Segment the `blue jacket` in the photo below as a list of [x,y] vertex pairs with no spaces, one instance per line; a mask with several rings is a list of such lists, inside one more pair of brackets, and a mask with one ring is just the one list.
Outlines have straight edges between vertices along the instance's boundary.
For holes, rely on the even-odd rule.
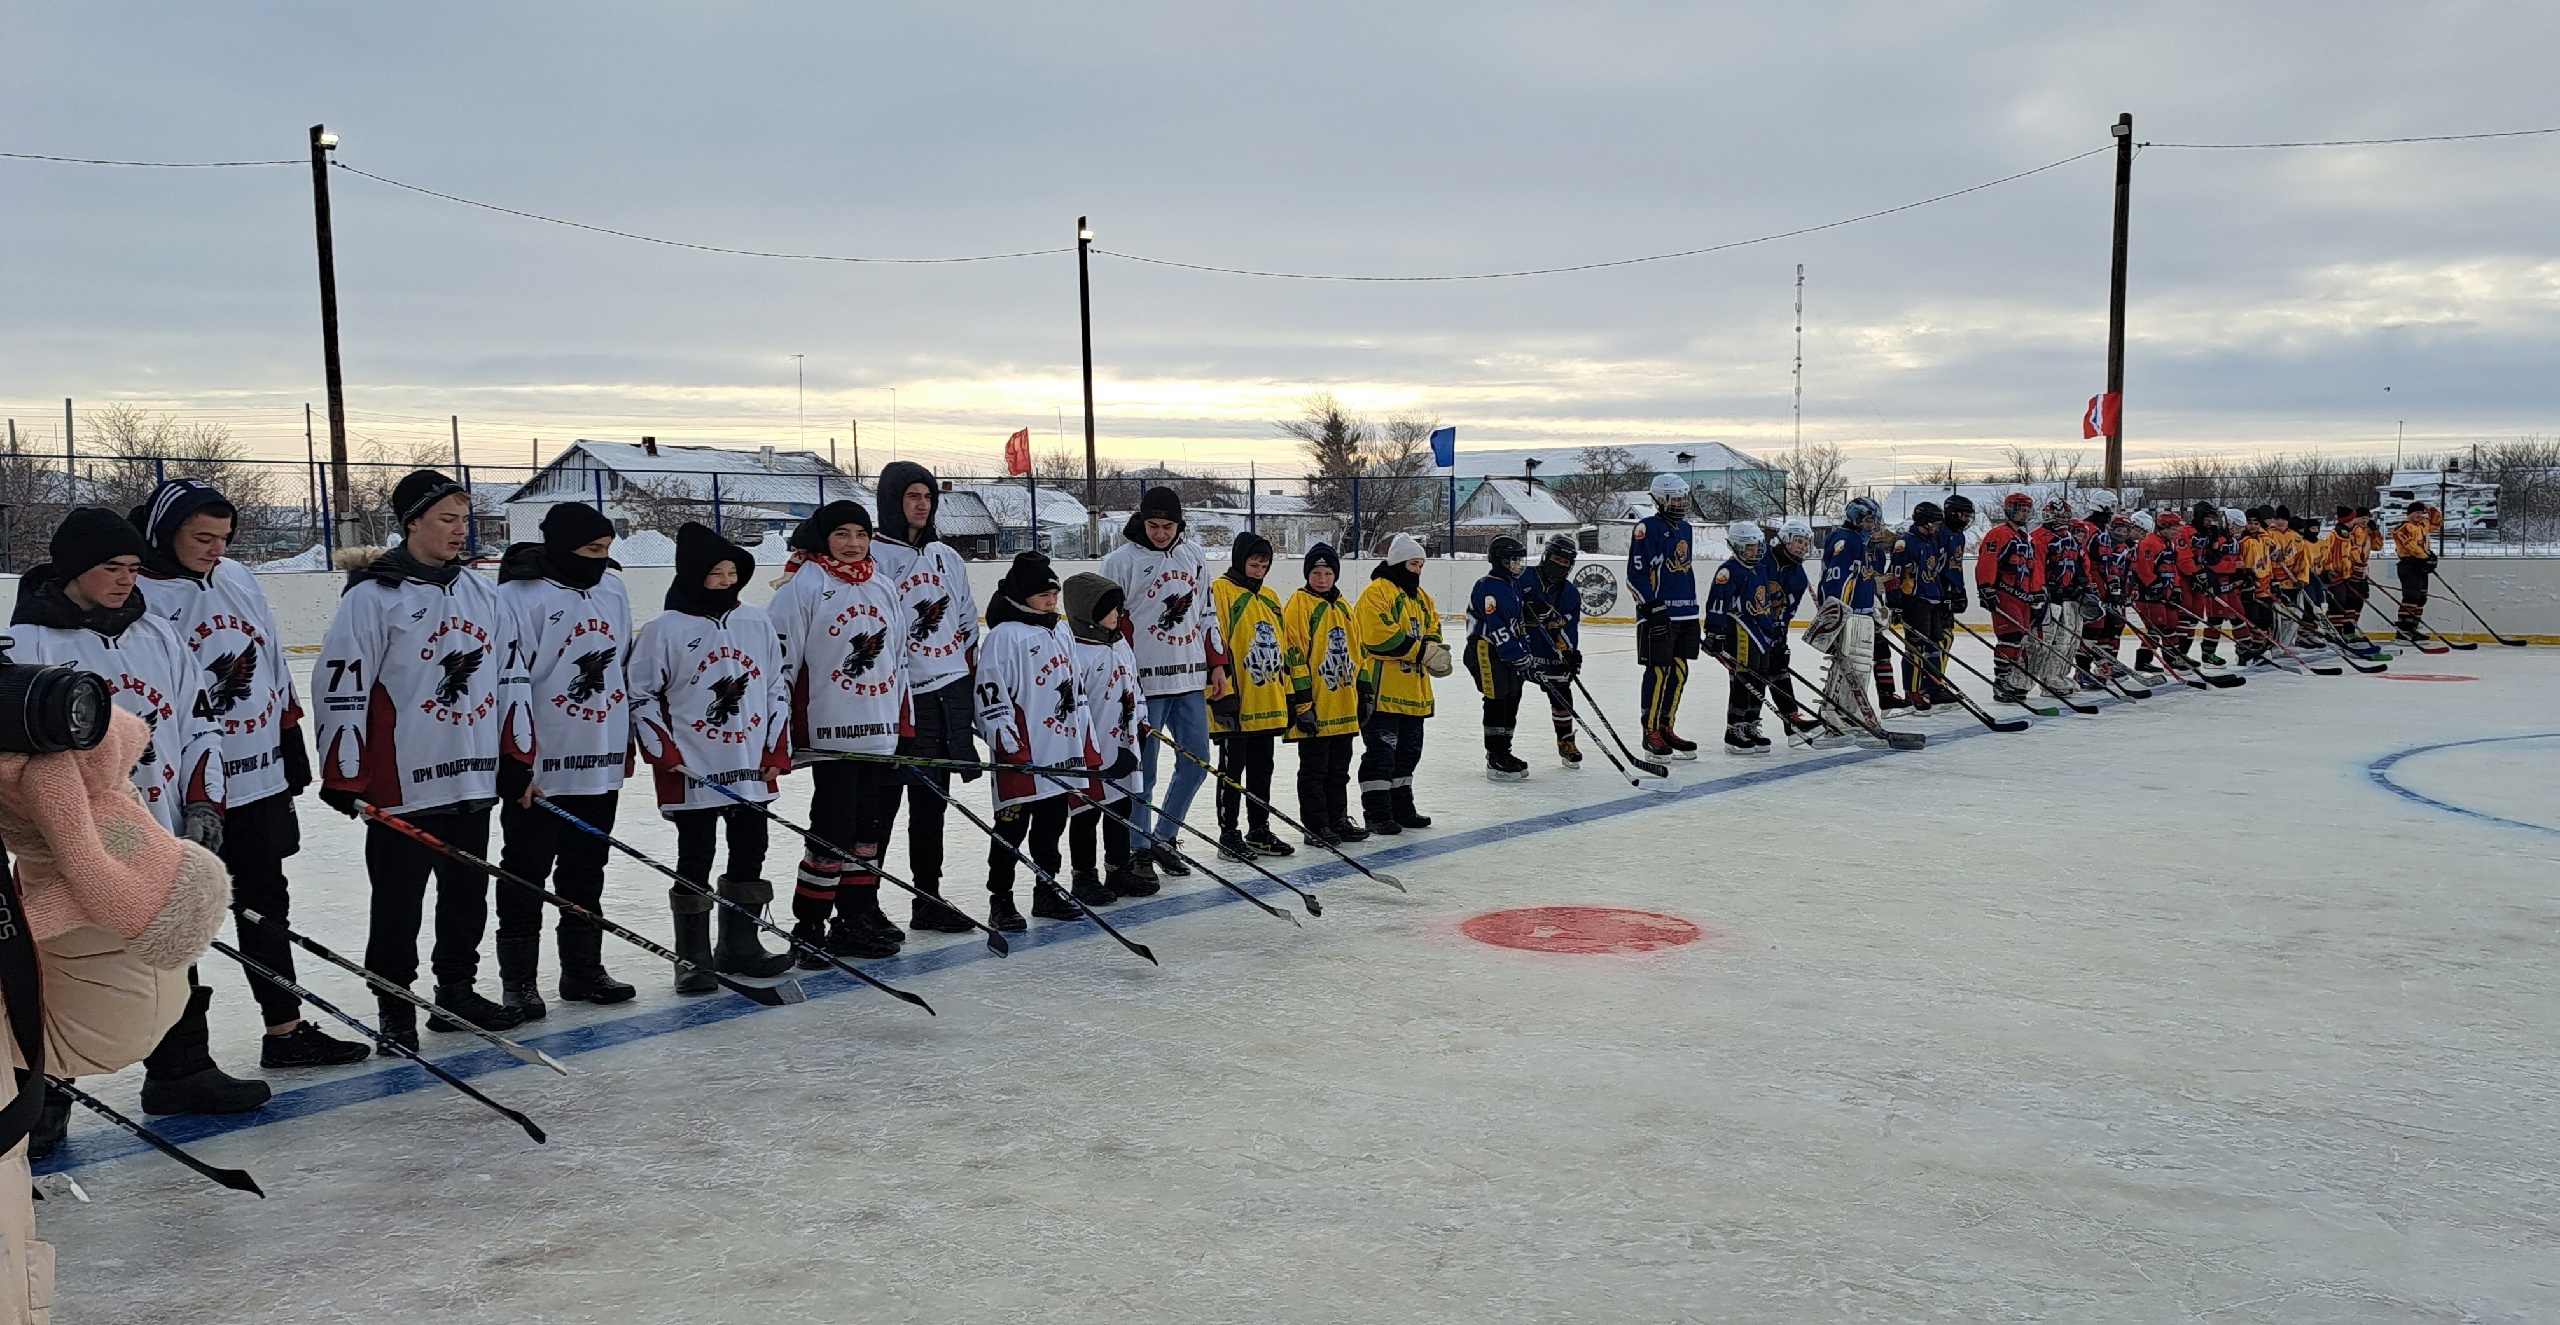
[[1843,599],[1849,611],[1860,614],[1873,614],[1876,587],[1881,571],[1880,547],[1873,546],[1866,532],[1846,527],[1833,529],[1825,540],[1819,594],[1822,599]]
[[1687,520],[1669,521],[1658,514],[1644,517],[1631,539],[1626,578],[1629,589],[1640,605],[1658,601],[1668,608],[1670,620],[1697,619],[1700,610],[1692,561],[1693,533]]
[[1892,593],[1931,603],[1947,602],[1954,572],[1961,568],[1961,535],[1953,535],[1942,524],[1934,534],[1907,533],[1894,537],[1888,560],[1887,582]]
[[1529,651],[1547,661],[1561,661],[1561,652],[1554,639],[1560,631],[1565,647],[1579,648],[1579,624],[1583,615],[1581,589],[1567,576],[1551,588],[1540,579],[1537,564],[1529,565],[1513,583],[1524,613],[1524,633]]
[[[1786,638],[1795,594],[1801,593],[1803,586],[1801,567],[1778,570],[1773,556],[1765,552],[1757,561],[1746,563],[1738,558],[1726,560],[1713,575],[1705,605],[1706,633],[1730,647],[1735,657],[1747,659]],[[1795,577],[1791,587],[1786,580]]]
[[1485,640],[1496,657],[1507,663],[1519,664],[1529,659],[1529,648],[1523,637],[1521,600],[1511,581],[1489,574],[1480,578],[1471,590],[1467,605],[1468,641]]

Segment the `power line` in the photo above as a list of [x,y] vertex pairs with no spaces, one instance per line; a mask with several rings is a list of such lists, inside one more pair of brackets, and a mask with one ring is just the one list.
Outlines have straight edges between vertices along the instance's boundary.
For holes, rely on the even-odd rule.
[[2138,146],[2180,149],[2222,150],[2252,150],[2343,147],[2512,138],[2560,133],[2560,127],[2512,131],[2343,140],[2240,143],[2180,143],[2146,142]]
[[206,168],[284,166],[307,164],[297,159],[183,162],[83,158],[16,152],[0,152],[0,158],[75,164],[152,168]]
[[891,265],[935,265],[993,261],[1072,252],[1069,247],[952,257],[902,258],[852,256],[739,249],[665,238],[579,222],[484,202],[407,183],[332,160],[337,169],[408,191],[472,207],[574,229],[658,245],[719,254],[774,259]]
[[1214,273],[1286,279],[1363,282],[1429,282],[1496,280],[1587,271],[1684,258],[1740,248],[1847,226],[1956,198],[2064,166],[2113,149],[2110,144],[2023,171],[1915,201],[1846,218],[1750,238],[1660,254],[1551,267],[1484,273],[1405,276],[1303,273],[1234,268],[1176,261],[1094,248],[1091,252],[1138,262]]

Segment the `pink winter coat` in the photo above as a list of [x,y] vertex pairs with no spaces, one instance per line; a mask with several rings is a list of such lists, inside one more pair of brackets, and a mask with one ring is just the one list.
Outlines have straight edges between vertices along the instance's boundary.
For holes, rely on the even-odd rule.
[[[227,873],[214,855],[167,833],[142,806],[126,775],[151,736],[140,720],[118,709],[105,740],[93,750],[46,756],[0,754],[0,837],[14,858],[25,912],[39,956],[47,1073],[68,1077],[112,1073],[146,1056],[181,1013],[190,995],[184,973],[215,934],[230,902]],[[0,1158],[0,1325],[46,1325],[52,1294],[53,1248],[36,1239],[24,1141]],[[14,1038],[0,1028],[0,1051],[12,1073],[25,1065]]]

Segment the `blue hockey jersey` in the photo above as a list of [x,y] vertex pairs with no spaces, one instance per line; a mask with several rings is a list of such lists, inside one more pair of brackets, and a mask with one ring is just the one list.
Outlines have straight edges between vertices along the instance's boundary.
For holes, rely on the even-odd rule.
[[1480,639],[1485,641],[1493,654],[1503,662],[1517,664],[1529,658],[1529,648],[1523,636],[1521,600],[1511,581],[1489,574],[1480,578],[1470,592],[1467,609],[1469,645]]
[[1626,577],[1628,588],[1640,604],[1659,601],[1667,607],[1671,620],[1694,620],[1701,613],[1692,561],[1693,533],[1688,520],[1672,521],[1656,513],[1641,520],[1631,538]]
[[1833,530],[1825,539],[1819,595],[1823,600],[1840,599],[1851,613],[1873,614],[1877,584],[1882,572],[1880,546],[1863,531],[1842,526]]

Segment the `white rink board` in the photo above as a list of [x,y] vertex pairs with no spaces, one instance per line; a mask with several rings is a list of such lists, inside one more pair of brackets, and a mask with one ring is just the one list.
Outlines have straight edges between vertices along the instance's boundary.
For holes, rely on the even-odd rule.
[[[1420,779],[1434,829],[1390,843],[1412,895],[1333,877],[1302,931],[1195,886],[1115,911],[1166,963],[1153,969],[1091,933],[989,960],[969,937],[922,936],[873,971],[934,1001],[939,1019],[863,991],[743,1016],[733,995],[678,1001],[644,955],[607,946],[638,1003],[554,1013],[534,1029],[575,1075],[512,1067],[474,1080],[551,1131],[547,1147],[442,1086],[359,1100],[331,1074],[294,1075],[313,1111],[188,1143],[266,1184],[267,1202],[218,1190],[81,1115],[62,1155],[96,1202],[38,1207],[62,1258],[56,1321],[1491,1320],[2547,1320],[2560,1316],[2560,981],[2552,960],[2560,740],[2495,740],[2405,756],[2376,778],[2375,761],[2417,746],[2560,731],[2560,654],[2491,648],[2393,666],[2483,678],[2454,685],[2272,676],[1996,735],[1947,714],[1896,723],[1938,734],[1925,752],[1719,755],[1722,673],[1698,663],[1685,724],[1709,748],[1642,804],[1596,754],[1575,774],[1555,769],[1534,703],[1522,718],[1527,784],[1484,782],[1473,696],[1446,686]],[[1640,957],[1531,955],[1472,943],[1455,926],[1479,910],[1563,902],[1657,909],[1705,926],[1701,943]],[[362,950],[364,898],[356,830],[308,801],[296,918],[341,951]],[[257,1020],[237,974],[208,958],[219,1056],[248,1074]],[[1630,631],[1592,635],[1594,687],[1632,735]],[[608,907],[663,942],[663,884],[617,862]],[[952,820],[954,894],[977,900],[971,830]],[[366,1009],[357,983],[303,961],[310,984]],[[630,837],[671,854],[672,834],[627,806]],[[92,1084],[131,1109],[139,1069]]]

